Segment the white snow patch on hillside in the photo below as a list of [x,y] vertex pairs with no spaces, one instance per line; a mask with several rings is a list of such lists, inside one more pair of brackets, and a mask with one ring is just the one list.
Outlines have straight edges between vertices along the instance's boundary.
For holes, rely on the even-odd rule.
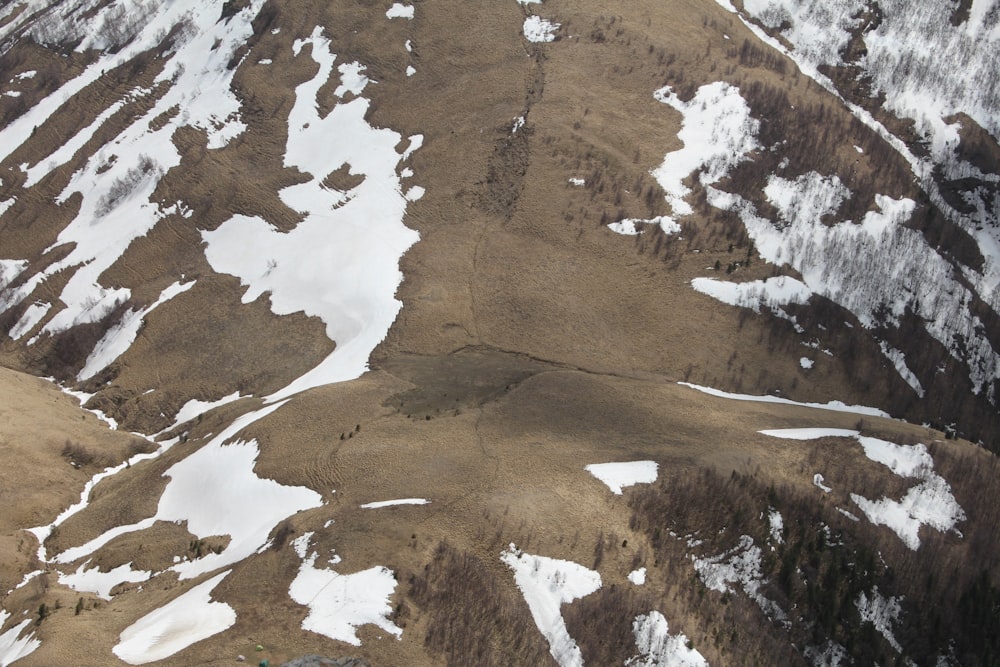
[[807,286],[797,279],[787,276],[779,276],[771,278],[740,283],[702,277],[693,279],[690,284],[697,291],[727,304],[751,309],[759,313],[762,305],[775,312],[783,306],[793,304],[806,304],[813,293]]
[[838,667],[851,664],[850,656],[842,645],[831,640],[828,640],[825,646],[807,646],[803,652],[804,657],[811,662],[814,667]]
[[585,469],[602,482],[616,495],[621,495],[624,487],[642,483],[646,484],[655,482],[658,472],[658,464],[653,461],[616,462],[586,465]]
[[369,623],[400,639],[403,631],[387,618],[394,612],[390,600],[397,584],[394,573],[385,567],[379,566],[351,574],[341,574],[329,569],[315,567],[317,552],[306,556],[312,533],[308,533],[295,541],[293,545],[297,553],[303,560],[297,575],[290,585],[289,594],[294,601],[309,608],[309,612],[302,624],[303,629],[359,647],[361,642],[356,633],[356,628]]
[[630,572],[627,576],[628,580],[635,585],[640,586],[645,584],[646,580],[647,570],[644,566]]
[[677,384],[714,396],[733,400],[765,402],[814,408],[840,412],[845,412],[873,416],[889,417],[890,415],[879,409],[871,407],[855,405],[848,405],[836,400],[821,404],[817,403],[796,402],[785,398],[768,395],[752,395],[732,393],[708,387],[701,386],[686,382],[680,382]]
[[616,222],[607,224],[610,230],[623,235],[637,235],[642,233],[641,225],[655,225],[659,227],[663,233],[668,235],[681,232],[681,227],[674,219],[669,216],[657,216],[655,217],[646,219],[638,218],[626,218]]
[[[924,444],[901,445],[876,438],[861,435],[858,431],[843,429],[803,428],[794,429],[763,430],[758,432],[774,437],[799,440],[806,440],[824,437],[852,437],[860,443],[867,458],[883,465],[900,477],[918,479],[919,483],[913,487],[898,501],[884,497],[876,502],[853,492],[851,498],[873,524],[887,526],[913,551],[920,546],[919,531],[922,526],[929,526],[941,532],[957,531],[956,525],[967,518],[965,513],[954,497],[946,480],[934,471],[933,460]],[[830,489],[822,484],[823,478],[818,472],[814,477],[814,483],[825,491]]]
[[[963,275],[993,311],[1000,312],[1000,230],[995,223],[997,208],[986,188],[962,194],[971,210],[959,211],[944,198],[934,177],[937,171],[948,179],[976,178],[994,182],[1000,181],[998,174],[986,174],[956,155],[959,125],[953,115],[964,111],[994,136],[1000,138],[1000,116],[994,112],[1000,105],[1000,86],[996,86],[996,72],[1000,71],[1000,27],[996,20],[996,5],[983,1],[972,3],[968,20],[957,26],[951,24],[954,3],[913,3],[901,0],[879,3],[877,24],[859,34],[866,49],[856,64],[873,83],[872,94],[885,93],[885,107],[896,114],[914,119],[916,131],[930,148],[930,157],[920,157],[861,106],[845,100],[844,105],[863,123],[877,133],[908,162],[920,186],[953,223],[965,229],[975,239],[986,261],[981,271],[962,266]],[[740,14],[748,28],[769,45],[794,59],[802,71],[834,95],[841,97],[830,79],[819,72],[819,65],[841,66],[840,50],[846,43],[846,32],[867,5],[857,0],[791,2],[787,0],[753,1],[745,7],[766,24],[777,27],[776,21],[786,20],[782,34],[794,47],[790,50]],[[981,349],[966,357],[974,384],[981,384],[976,377]],[[958,292],[950,302],[953,310],[965,306],[965,293]],[[983,337],[972,339],[976,347],[988,346]],[[716,0],[730,11],[736,11],[727,0]],[[946,321],[951,313],[941,312],[937,319]],[[952,285],[942,285],[941,292],[950,292]]]
[[894,635],[892,626],[899,621],[901,610],[900,602],[902,597],[886,597],[880,594],[876,585],[868,596],[863,590],[859,595],[855,603],[861,617],[862,623],[872,623],[877,630],[897,653],[902,653],[902,647]]
[[813,368],[815,361],[806,357],[801,357],[799,360],[800,367],[806,370]]
[[58,577],[59,583],[80,592],[91,592],[106,600],[111,600],[111,590],[116,586],[125,582],[140,583],[148,580],[153,574],[149,571],[137,571],[132,569],[131,562],[105,572],[101,572],[99,567],[87,569],[90,561],[78,567],[74,574],[65,574],[60,572]]
[[884,497],[877,501],[873,501],[857,494],[851,494],[852,499],[873,524],[885,525],[896,533],[910,549],[915,550],[920,546],[919,529],[926,525],[942,532],[956,530],[957,523],[966,519],[966,515],[951,492],[950,485],[933,470],[933,461],[924,444],[900,445],[875,438],[858,436],[867,457],[886,466],[896,474],[902,477],[919,479],[920,483],[913,487],[898,501]]
[[682,633],[670,636],[667,620],[659,611],[653,610],[647,614],[637,616],[633,622],[633,633],[639,654],[625,661],[626,667],[708,667],[709,662],[696,650],[688,647],[689,639]]
[[147,316],[158,307],[176,296],[190,289],[195,285],[195,280],[187,283],[176,282],[163,290],[156,302],[145,308],[137,310],[130,308],[115,325],[111,327],[97,343],[77,376],[77,380],[82,381],[88,379],[108,366],[129,349],[137,336]]
[[[41,644],[40,640],[36,639],[33,631],[21,636],[25,629],[32,625],[32,619],[27,619],[0,634],[0,667],[5,667],[35,651]],[[10,617],[10,613],[0,608],[0,628]]]
[[778,544],[783,544],[783,539],[784,525],[783,518],[779,511],[773,508],[769,508],[768,515],[769,530],[772,541]]
[[860,223],[845,221],[827,225],[820,218],[833,213],[845,193],[839,179],[810,172],[790,181],[771,174],[765,191],[768,201],[778,209],[782,225],[777,225],[757,214],[753,204],[739,196],[708,187],[708,203],[718,208],[738,213],[762,259],[778,265],[787,263],[801,274],[806,287],[850,310],[869,330],[882,323],[898,327],[901,317],[909,310],[921,318],[928,333],[948,349],[954,358],[965,361],[969,369],[969,376],[977,393],[1000,375],[1000,358],[980,332],[984,324],[969,308],[973,298],[947,260],[930,247],[922,234],[906,226],[915,206],[914,201],[875,195],[879,210],[866,213]]
[[[187,127],[206,132],[208,149],[221,148],[246,128],[239,118],[240,105],[231,88],[234,71],[227,66],[235,53],[253,33],[252,23],[264,0],[254,0],[227,21],[218,22],[218,8],[210,3],[148,3],[134,39],[116,53],[108,53],[0,132],[0,157],[6,157],[30,136],[31,129],[44,123],[58,109],[73,102],[75,95],[101,75],[155,45],[177,25],[184,24],[188,29],[176,31],[172,51],[167,52],[164,67],[152,85],[163,84],[167,89],[156,103],[103,148],[97,151],[72,178],[57,200],[62,205],[75,193],[81,196],[78,213],[49,249],[72,243],[72,250],[63,258],[51,264],[19,288],[0,295],[0,312],[21,302],[40,284],[62,270],[72,272],[58,299],[65,306],[46,323],[41,333],[55,334],[80,324],[100,321],[131,295],[127,288],[106,288],[98,281],[136,239],[147,234],[166,213],[150,199],[164,173],[180,163],[180,156],[172,140],[177,130]],[[134,3],[119,0],[106,6],[100,15],[133,7]],[[183,110],[172,116],[167,112],[176,107]]]
[[692,555],[692,560],[697,574],[708,588],[722,593],[734,591],[733,585],[738,585],[762,610],[772,620],[783,621],[786,617],[784,611],[773,601],[763,596],[759,589],[765,582],[761,567],[762,552],[749,535],[742,535],[737,546],[719,555],[697,558]]
[[0,259],[0,290],[4,289],[14,281],[30,263],[26,260]]
[[904,353],[880,340],[880,348],[884,356],[893,363],[894,367],[899,375],[901,376],[920,398],[924,398],[925,392],[919,380],[907,365]]
[[430,503],[429,500],[422,498],[405,498],[401,499],[371,502],[360,505],[361,508],[368,509],[375,509],[393,506],[408,505],[425,505]]
[[832,491],[832,487],[825,485],[824,480],[824,475],[819,473],[815,473],[813,477],[813,484],[820,489],[825,493],[829,493]]
[[350,63],[343,63],[338,66],[341,82],[334,92],[335,96],[342,97],[349,92],[355,95],[360,95],[370,81],[367,75],[363,74],[365,66],[355,61]]
[[181,580],[192,578],[241,561],[266,544],[269,533],[280,521],[299,511],[320,506],[323,500],[316,492],[304,487],[290,487],[257,476],[253,470],[259,451],[255,440],[227,443],[245,428],[281,407],[284,403],[277,403],[240,417],[205,446],[169,468],[164,475],[170,478],[160,498],[156,514],[135,524],[114,527],[83,545],[67,549],[56,558],[57,562],[69,563],[93,553],[116,537],[149,528],[157,521],[185,523],[188,531],[199,538],[229,534],[231,541],[221,553],[210,553],[198,559],[175,564],[169,570],[177,572]]
[[574,562],[523,553],[511,544],[509,550],[502,553],[501,560],[514,572],[515,582],[525,599],[537,627],[549,643],[551,654],[560,667],[583,667],[583,661],[579,647],[569,634],[561,614],[560,606],[597,591],[602,585],[600,574]]
[[859,431],[850,429],[830,428],[794,428],[792,429],[780,429],[760,430],[759,433],[772,437],[796,440],[811,440],[826,437],[854,437],[859,435]]
[[37,301],[28,306],[23,313],[21,317],[9,331],[10,338],[14,340],[18,340],[31,331],[40,323],[51,309],[51,304],[45,302]]
[[166,659],[193,644],[222,632],[236,623],[237,615],[229,604],[211,601],[211,591],[231,572],[227,570],[196,586],[165,605],[141,618],[121,633],[119,642],[112,650],[114,654],[128,664],[137,665]]
[[180,425],[214,409],[243,398],[238,391],[214,401],[203,401],[195,399],[191,399],[184,404],[177,413],[174,420],[174,426]]
[[[370,352],[382,341],[402,305],[394,296],[402,278],[398,259],[420,237],[402,223],[408,200],[402,195],[398,166],[423,143],[420,135],[410,137],[410,147],[401,155],[395,151],[402,137],[392,130],[373,128],[365,119],[370,102],[361,96],[337,105],[325,116],[318,115],[317,95],[332,74],[335,57],[320,27],[309,38],[295,41],[294,54],[311,43],[311,58],[320,66],[314,78],[297,86],[295,103],[291,111],[284,164],[311,176],[311,180],[285,188],[278,194],[285,203],[306,217],[293,231],[280,231],[261,218],[237,215],[204,235],[206,257],[215,270],[238,277],[247,288],[242,300],[246,304],[269,292],[270,307],[278,316],[299,312],[322,319],[329,338],[336,342],[336,349],[317,366],[267,399],[272,402],[315,386],[352,379],[366,371]],[[364,180],[347,194],[323,187],[327,175],[346,165]]]
[[677,136],[684,144],[683,148],[666,154],[661,165],[650,172],[666,193],[666,199],[675,217],[690,215],[693,209],[684,199],[692,191],[682,183],[689,175],[696,174],[703,185],[713,184],[722,179],[732,167],[747,159],[747,154],[759,147],[756,138],[760,122],[750,117],[750,110],[737,88],[723,82],[715,82],[700,87],[692,100],[683,103],[668,85],[654,92],[654,98],[683,114],[682,126]]
[[406,5],[402,3],[395,2],[386,13],[386,17],[391,19],[396,18],[403,18],[411,20],[414,18],[414,9],[413,5]]
[[552,42],[555,38],[555,34],[561,25],[536,16],[528,16],[523,23],[523,32],[524,36],[529,42],[538,43]]

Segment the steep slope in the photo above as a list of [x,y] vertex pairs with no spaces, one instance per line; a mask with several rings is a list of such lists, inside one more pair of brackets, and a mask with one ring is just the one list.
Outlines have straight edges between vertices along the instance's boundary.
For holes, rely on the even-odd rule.
[[[596,1],[349,3],[264,1],[19,0],[0,8],[0,201],[0,362],[73,391],[89,411],[68,413],[67,398],[9,370],[0,379],[19,419],[2,430],[13,472],[3,483],[20,507],[4,527],[0,664],[228,663],[258,646],[273,663],[306,653],[363,656],[374,664],[843,664],[989,664],[995,654],[995,516],[998,363],[997,130],[990,94],[997,3],[972,2],[941,14],[866,3],[638,2],[611,10]],[[885,45],[919,39],[981,65],[955,86],[916,50],[890,54]],[[94,410],[119,431],[94,432]],[[20,442],[30,432],[45,446],[37,452]]]

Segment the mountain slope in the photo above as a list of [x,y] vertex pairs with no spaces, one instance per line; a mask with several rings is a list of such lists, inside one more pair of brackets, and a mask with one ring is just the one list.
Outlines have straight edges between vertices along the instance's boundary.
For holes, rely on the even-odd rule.
[[[9,495],[25,508],[5,526],[0,664],[229,662],[260,644],[273,663],[307,653],[363,656],[374,664],[698,664],[991,663],[996,525],[991,506],[998,430],[997,129],[989,96],[997,5],[978,2],[908,17],[895,5],[682,1],[609,8],[598,2],[339,3],[233,0],[207,3],[71,0],[8,2],[0,11],[0,118],[0,358],[5,367],[51,378],[91,410],[67,416],[64,397],[8,370],[0,381],[27,401],[3,433],[10,443],[34,432],[43,448],[7,447]],[[885,44],[929,42],[977,65],[962,85],[944,85],[941,67],[904,48],[895,62]],[[95,410],[119,430],[96,434],[89,425]]]

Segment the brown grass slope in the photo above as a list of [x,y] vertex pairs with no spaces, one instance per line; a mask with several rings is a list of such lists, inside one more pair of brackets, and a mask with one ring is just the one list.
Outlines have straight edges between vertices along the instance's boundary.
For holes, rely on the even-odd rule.
[[[740,86],[772,142],[787,137],[794,170],[836,173],[858,191],[916,196],[897,158],[785,60],[768,53],[734,17],[708,1],[632,2],[610,9],[603,2],[550,0],[524,9],[516,3],[416,2],[414,21],[386,21],[383,3],[267,2],[234,80],[248,131],[223,150],[207,151],[204,134],[191,130],[174,137],[183,161],[160,184],[157,201],[185,200],[197,215],[169,217],[135,243],[101,281],[131,287],[135,303],[145,305],[182,274],[200,283],[150,315],[133,348],[84,388],[127,429],[156,432],[191,398],[214,399],[238,391],[260,397],[302,374],[333,349],[319,321],[299,314],[275,318],[265,298],[241,305],[238,280],[211,272],[199,234],[239,212],[291,229],[299,219],[275,195],[302,176],[282,166],[285,124],[296,86],[313,75],[308,59],[291,59],[291,43],[323,24],[340,59],[364,62],[373,80],[370,122],[426,138],[411,164],[427,195],[410,206],[406,220],[422,239],[402,258],[401,314],[362,379],[302,394],[252,429],[261,446],[257,475],[320,492],[325,506],[292,517],[273,532],[274,548],[241,562],[213,595],[237,610],[236,626],[161,663],[225,665],[260,642],[272,664],[306,653],[362,655],[376,665],[546,664],[549,652],[499,555],[511,541],[531,553],[573,560],[600,571],[606,587],[562,610],[588,664],[620,663],[635,654],[630,619],[656,608],[714,664],[796,664],[806,646],[837,640],[861,663],[903,659],[851,611],[852,596],[872,585],[907,600],[900,642],[921,665],[954,644],[962,664],[991,664],[996,575],[995,458],[961,440],[934,445],[934,458],[968,516],[960,538],[923,529],[924,547],[911,554],[890,531],[843,518],[850,492],[898,497],[908,488],[846,441],[789,442],[759,436],[758,429],[816,425],[855,428],[857,416],[712,398],[674,384],[679,379],[751,393],[780,392],[801,400],[877,404],[912,419],[953,422],[995,447],[996,412],[970,394],[957,365],[948,366],[919,402],[880,353],[877,345],[840,307],[822,302],[796,313],[807,334],[798,336],[787,321],[722,305],[690,289],[689,281],[732,265],[741,279],[767,278],[784,270],[759,261],[737,220],[709,209],[696,188],[695,214],[679,236],[617,237],[606,222],[665,213],[663,194],[648,172],[678,145],[679,116],[651,97],[665,83],[690,96],[700,84],[722,79]],[[21,529],[47,522],[74,500],[98,465],[122,459],[133,438],[108,432],[41,381],[4,370],[0,379],[5,498],[1,593],[34,569],[34,542]],[[18,664],[119,664],[109,652],[123,628],[192,585],[163,575],[142,586],[124,586],[109,603],[80,596],[49,572],[1,601],[8,610],[55,610],[34,628],[43,646]],[[397,574],[394,621],[404,629],[401,642],[364,626],[359,650],[301,629],[306,612],[287,595],[300,562],[288,542],[308,530],[321,552],[336,550],[344,573],[384,564]],[[65,548],[154,513],[167,468],[258,403],[250,398],[182,427],[188,442],[97,486],[89,508],[64,524],[48,546]],[[709,592],[695,576],[687,546],[668,533],[718,535],[695,555],[721,553],[745,533],[764,545],[768,505],[786,516],[786,546],[769,556],[767,594],[805,617],[788,629],[773,625],[746,595]],[[25,257],[39,270],[65,250],[44,253],[79,205],[52,201],[96,142],[14,204],[0,221],[0,255]],[[158,59],[150,53],[141,67],[112,73],[81,97],[79,112],[55,115],[4,166],[34,161],[91,120],[132,81],[152,79]],[[0,363],[71,381],[109,321],[27,345],[0,338]],[[93,565],[164,569],[177,558],[227,543],[224,535],[196,545],[184,526],[159,525],[139,536],[120,537],[98,553]],[[4,119],[82,67],[90,56],[18,44],[0,59],[5,76],[33,67],[49,74],[28,80],[25,98],[2,98]],[[618,497],[582,469],[588,463],[638,459],[660,462],[659,483]],[[893,421],[866,418],[862,430],[903,443],[940,440],[942,433]],[[556,42],[534,46],[519,31],[528,10],[562,23]],[[729,177],[734,192],[758,188],[774,164],[765,155]],[[816,337],[834,353],[804,371],[801,342]],[[876,572],[858,578],[840,572],[874,550],[885,560]],[[399,497],[428,497],[431,505],[362,510],[361,503]],[[96,456],[77,470],[61,456],[67,438]],[[639,565],[650,569],[648,585],[634,588],[624,577]],[[826,497],[810,482],[821,470],[837,493]],[[823,523],[838,534],[843,547],[816,541]],[[945,351],[927,346],[927,368],[948,361]],[[55,276],[38,296],[55,299],[63,283]],[[964,239],[943,243],[961,256]],[[842,148],[863,145],[865,161]],[[0,317],[5,331],[21,313]]]

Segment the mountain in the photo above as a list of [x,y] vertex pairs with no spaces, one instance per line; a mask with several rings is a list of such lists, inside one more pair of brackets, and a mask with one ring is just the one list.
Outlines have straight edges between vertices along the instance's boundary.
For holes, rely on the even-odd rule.
[[306,654],[363,659],[373,665],[701,665],[994,664],[999,651],[996,495],[1000,444],[1000,115],[1000,4],[994,1],[643,0],[614,7],[591,1],[383,2],[116,0],[11,0],[0,7],[0,495],[0,665],[232,664],[238,656],[278,664]]

